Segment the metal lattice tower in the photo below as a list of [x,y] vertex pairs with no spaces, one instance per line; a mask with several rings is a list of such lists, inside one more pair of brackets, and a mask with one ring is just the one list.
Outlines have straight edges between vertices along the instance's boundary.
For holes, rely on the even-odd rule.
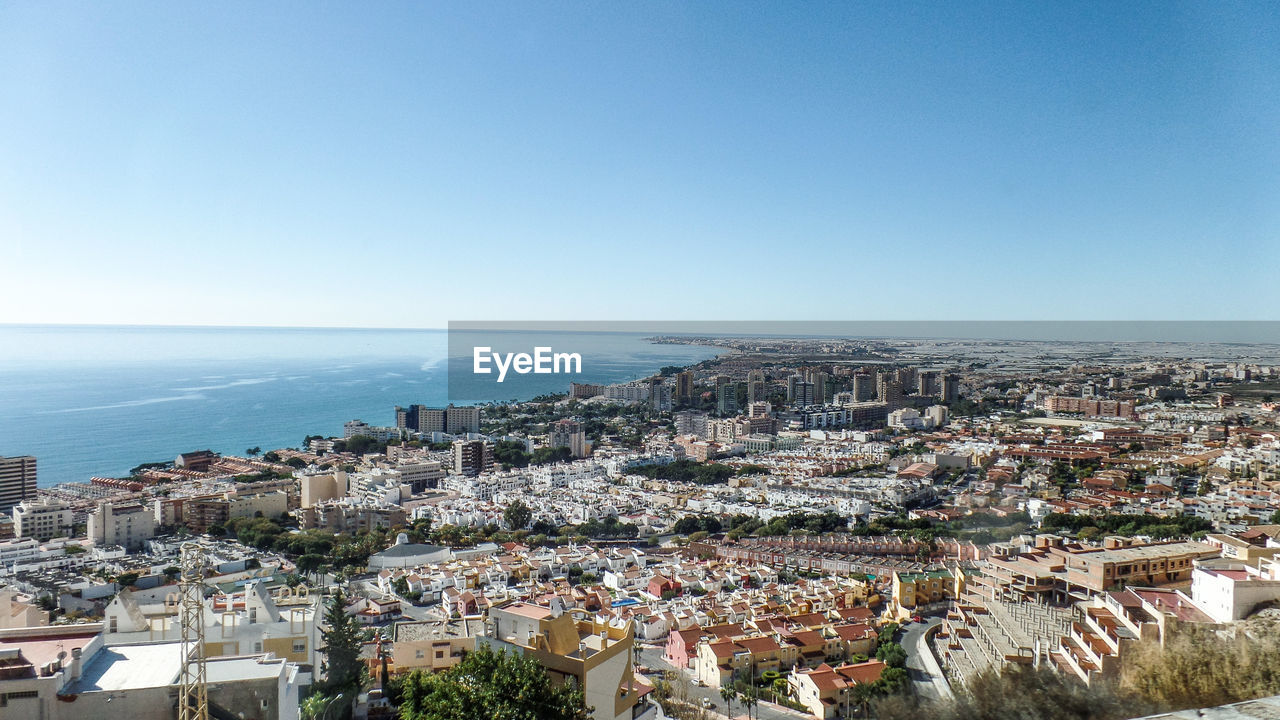
[[178,720],[209,720],[204,639],[204,618],[203,583],[207,559],[202,549],[194,543],[185,543],[181,549],[180,564],[181,574],[179,608],[183,662],[181,669]]

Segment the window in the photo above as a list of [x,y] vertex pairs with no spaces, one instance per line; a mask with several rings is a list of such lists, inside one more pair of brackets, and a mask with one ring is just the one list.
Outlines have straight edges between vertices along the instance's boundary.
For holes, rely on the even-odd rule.
[[305,638],[301,640],[294,640],[292,647],[292,653],[301,653],[306,652],[306,643]]
[[262,653],[262,641],[254,641],[254,653]]
[[445,654],[443,650],[437,650],[435,654],[436,659],[443,659]]
[[109,632],[114,633],[118,632],[118,617],[113,615],[109,619]]
[[422,649],[417,649],[415,652],[415,659],[422,659],[426,656]]

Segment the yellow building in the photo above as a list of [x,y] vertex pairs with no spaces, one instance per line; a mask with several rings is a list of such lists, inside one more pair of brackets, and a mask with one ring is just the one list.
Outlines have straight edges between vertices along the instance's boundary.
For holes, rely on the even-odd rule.
[[956,584],[955,578],[949,570],[906,573],[894,572],[892,580],[892,589],[895,611],[899,617],[908,616],[914,611],[950,601],[955,596]]
[[483,622],[475,618],[464,618],[445,621],[398,622],[393,625],[391,634],[393,673],[398,674],[421,670],[428,672],[442,671],[459,663],[465,654],[475,649],[476,636],[483,632]]
[[635,681],[632,653],[634,643],[633,624],[629,621],[622,625],[596,623],[584,612],[576,609],[565,612],[543,606],[518,602],[490,609],[484,636],[476,640],[498,650],[513,650],[536,659],[556,682],[574,682],[582,689],[587,707],[593,708],[591,717],[595,720],[631,720],[641,696],[649,688]]

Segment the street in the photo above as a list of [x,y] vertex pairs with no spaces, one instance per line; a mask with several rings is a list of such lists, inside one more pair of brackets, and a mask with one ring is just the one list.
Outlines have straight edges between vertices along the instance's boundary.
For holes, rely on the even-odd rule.
[[[720,696],[718,687],[702,687],[697,684],[688,670],[676,670],[687,686],[690,701],[696,705],[700,704],[702,698],[707,698],[715,707],[713,711],[724,717],[726,711],[725,702]],[[752,717],[764,720],[812,720],[812,716],[795,710],[761,702],[752,709]],[[641,651],[639,664],[649,669],[651,682],[664,671],[676,669],[663,658],[663,646],[643,645]],[[734,702],[732,709],[734,718],[745,715],[745,710],[738,702]]]
[[939,678],[930,672],[921,654],[929,651],[921,641],[928,630],[942,624],[941,618],[925,618],[924,622],[909,624],[902,630],[899,640],[907,655],[906,667],[910,676],[915,691],[919,697],[925,700],[938,700],[940,693],[936,683],[940,680],[945,683],[945,678]]

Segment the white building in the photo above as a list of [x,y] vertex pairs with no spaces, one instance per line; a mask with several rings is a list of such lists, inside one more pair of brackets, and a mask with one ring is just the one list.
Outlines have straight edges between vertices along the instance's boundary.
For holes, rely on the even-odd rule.
[[13,510],[14,528],[15,536],[19,538],[33,538],[41,541],[64,536],[69,532],[72,526],[72,513],[69,505],[64,501],[47,499],[42,501],[23,501]]
[[156,525],[154,510],[140,503],[118,506],[108,502],[103,502],[88,516],[87,536],[97,546],[116,545],[132,550],[140,549],[148,539],[154,538]]
[[1261,560],[1258,567],[1235,561],[1223,560],[1202,561],[1192,570],[1191,599],[1217,622],[1227,623],[1246,618],[1262,606],[1280,600],[1280,562],[1273,558]]
[[[154,643],[114,646],[108,651],[101,634],[94,634],[101,625],[69,625],[41,628],[34,634],[31,628],[0,630],[0,656],[16,665],[33,665],[34,672],[0,675],[0,715],[6,718],[39,718],[43,720],[82,720],[86,718],[173,718],[183,657],[181,642]],[[264,654],[208,659],[206,667],[210,703],[231,716],[276,720],[298,720],[300,673],[298,664]]]

